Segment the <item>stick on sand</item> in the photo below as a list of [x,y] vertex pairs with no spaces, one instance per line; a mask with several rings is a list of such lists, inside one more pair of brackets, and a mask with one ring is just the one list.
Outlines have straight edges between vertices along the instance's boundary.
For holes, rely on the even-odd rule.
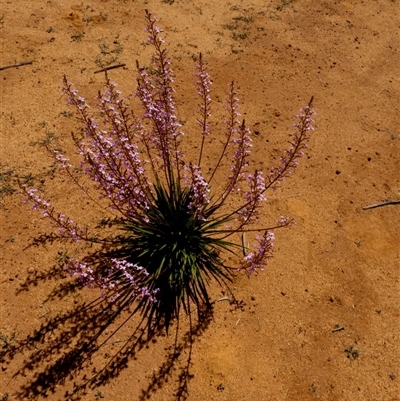
[[116,68],[125,67],[126,64],[124,63],[120,64],[119,64],[106,67],[103,68],[94,72],[94,74],[101,73],[99,72],[104,72],[108,70],[114,69]]
[[27,61],[25,62],[21,62],[9,65],[4,66],[0,66],[0,70],[4,70],[10,68],[14,68],[26,65],[29,65],[33,63],[33,61]]
[[383,202],[375,204],[374,204],[367,206],[363,207],[363,210],[371,209],[388,205],[400,204],[400,200],[388,200]]

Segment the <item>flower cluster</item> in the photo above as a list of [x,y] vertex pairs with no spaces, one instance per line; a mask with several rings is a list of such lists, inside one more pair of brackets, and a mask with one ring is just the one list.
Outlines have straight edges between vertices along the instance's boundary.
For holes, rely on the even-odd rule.
[[189,184],[190,191],[191,195],[191,201],[189,205],[189,209],[194,212],[198,214],[198,218],[203,219],[205,218],[202,214],[202,209],[207,206],[210,202],[209,194],[210,190],[209,185],[202,175],[200,167],[191,163],[190,162],[188,170],[190,174],[190,178],[186,180]]
[[198,123],[201,128],[202,138],[201,146],[199,154],[199,160],[198,165],[200,166],[203,153],[204,145],[206,136],[210,135],[210,130],[209,119],[211,116],[211,98],[210,94],[211,90],[211,79],[206,69],[206,66],[203,59],[201,52],[199,58],[199,63],[196,67],[196,71],[195,75],[199,80],[195,82],[198,89],[198,94],[200,97],[200,102],[199,109],[201,118],[198,119]]
[[256,242],[257,242],[254,246],[255,251],[249,252],[244,258],[243,265],[239,268],[245,270],[249,274],[251,274],[258,270],[263,270],[268,260],[272,255],[272,251],[274,243],[275,237],[273,233],[268,231],[266,231],[261,235],[256,236]]
[[106,265],[102,267],[101,274],[92,268],[89,263],[76,259],[70,259],[66,265],[66,268],[72,276],[76,277],[78,281],[90,288],[97,287],[101,289],[102,296],[113,302],[119,298],[122,294],[127,295],[123,292],[124,287],[128,287],[132,298],[144,299],[148,299],[152,302],[156,301],[157,290],[151,291],[146,287],[141,287],[138,282],[138,278],[142,276],[146,277],[148,274],[144,268],[136,264],[130,263],[125,260],[119,260],[115,258],[111,258],[105,261]]
[[26,194],[25,203],[31,202],[33,210],[40,210],[44,218],[49,218],[58,229],[57,234],[58,238],[67,239],[73,242],[79,242],[82,240],[88,240],[87,231],[85,228],[80,227],[76,224],[70,218],[59,212],[56,212],[49,201],[44,200],[38,193],[38,189],[32,188],[28,189],[26,186],[22,186],[22,191]]
[[258,218],[257,214],[260,206],[260,203],[267,200],[266,196],[264,195],[265,191],[265,181],[261,170],[256,170],[254,174],[248,174],[247,178],[249,189],[245,192],[245,196],[246,204],[242,209],[238,211],[239,215],[239,219],[243,225],[257,222]]
[[116,89],[116,84],[107,80],[105,92],[98,95],[98,106],[104,118],[102,123],[109,128],[103,130],[88,111],[89,107],[64,76],[64,92],[68,97],[68,102],[76,107],[80,119],[85,128],[85,140],[74,139],[82,159],[81,166],[90,179],[97,184],[97,188],[100,192],[102,197],[108,198],[113,208],[117,210],[124,215],[134,215],[141,219],[147,219],[143,211],[148,208],[150,186],[145,173],[144,164],[139,155],[138,146],[135,142],[135,135],[141,132],[140,125],[130,120],[130,112],[125,100],[120,97],[121,92]]
[[[214,278],[220,283],[231,280],[237,268],[227,266],[226,251],[236,254],[240,246],[234,242],[235,234],[256,233],[254,250],[245,254],[238,262],[241,270],[251,274],[264,268],[272,254],[274,235],[270,229],[287,226],[292,220],[281,217],[274,227],[258,227],[261,205],[267,200],[266,191],[277,187],[296,167],[306,148],[313,121],[313,98],[299,113],[289,147],[280,159],[280,164],[265,174],[259,169],[251,170],[252,133],[244,121],[240,121],[239,102],[234,82],[230,83],[227,97],[224,139],[221,153],[216,161],[203,157],[211,145],[212,127],[221,125],[211,123],[211,79],[201,54],[195,72],[200,114],[198,119],[200,151],[196,162],[188,161],[181,148],[181,139],[184,133],[177,116],[174,97],[173,76],[170,61],[154,17],[146,11],[148,42],[155,49],[150,66],[137,65],[136,96],[141,107],[141,114],[137,113],[106,75],[105,90],[99,92],[93,110],[65,76],[63,82],[63,90],[69,104],[74,106],[84,133],[84,137],[72,136],[82,161],[75,169],[69,159],[59,150],[54,151],[54,158],[61,171],[67,172],[81,188],[89,199],[106,199],[113,220],[115,233],[104,236],[101,229],[89,237],[89,228],[80,228],[70,219],[59,213],[33,189],[24,188],[28,200],[58,227],[59,239],[81,240],[107,244],[107,254],[99,253],[100,262],[92,265],[93,257],[70,260],[67,269],[85,285],[100,288],[102,294],[112,301],[126,293],[139,302],[139,307],[152,320],[167,327],[172,319],[178,316],[181,306],[190,314],[190,304],[194,303],[199,307],[210,304],[207,288],[210,279]],[[82,171],[93,183],[92,187],[81,186],[72,171]],[[226,180],[217,186],[211,186],[217,176]],[[232,161],[225,171],[220,172],[227,159]]]
[[289,143],[292,146],[284,151],[284,155],[280,157],[281,166],[275,166],[270,170],[269,177],[269,182],[265,189],[273,187],[284,181],[285,177],[291,174],[298,165],[298,160],[304,155],[304,151],[307,147],[307,142],[309,138],[309,132],[314,130],[312,117],[315,113],[312,107],[313,105],[313,96],[308,105],[302,108],[296,116],[298,120],[294,125],[296,131],[290,135],[292,139]]

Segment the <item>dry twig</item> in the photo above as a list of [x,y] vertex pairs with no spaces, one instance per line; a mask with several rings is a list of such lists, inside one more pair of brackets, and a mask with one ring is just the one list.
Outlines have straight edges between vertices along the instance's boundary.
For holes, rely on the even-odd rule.
[[365,210],[380,207],[388,205],[400,204],[400,200],[388,200],[383,202],[375,204],[374,204],[367,206],[363,207],[363,210]]
[[9,65],[4,66],[0,66],[0,71],[3,70],[10,68],[14,68],[26,65],[29,65],[33,63],[33,61],[27,61],[25,62],[21,62]]
[[336,326],[333,330],[332,328],[332,332],[336,332],[344,330],[346,328],[343,326]]
[[101,73],[99,72],[104,72],[112,69],[124,67],[127,65],[124,63],[120,64],[119,64],[106,67],[103,68],[94,72],[94,74]]

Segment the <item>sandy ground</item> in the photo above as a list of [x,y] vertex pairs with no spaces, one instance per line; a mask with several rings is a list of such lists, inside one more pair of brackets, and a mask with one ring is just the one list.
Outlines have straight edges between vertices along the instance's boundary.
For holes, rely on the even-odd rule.
[[[1,346],[0,400],[73,400],[68,394],[106,366],[110,367],[82,396],[82,400],[178,400],[187,359],[191,355],[188,400],[318,400],[379,401],[400,400],[399,337],[400,204],[366,210],[362,207],[379,202],[400,199],[399,48],[399,2],[395,0],[311,1],[307,0],[201,1],[121,0],[85,1],[3,0],[0,14],[1,66],[32,60],[32,64],[0,70],[1,88],[0,176]],[[16,177],[43,187],[57,205],[78,220],[88,216],[86,208],[69,183],[53,175],[44,144],[53,142],[68,151],[72,150],[70,133],[77,125],[59,90],[64,73],[90,102],[103,83],[104,75],[93,73],[103,65],[126,63],[125,68],[110,70],[109,75],[127,95],[135,91],[135,62],[148,63],[149,50],[144,44],[144,12],[146,8],[159,18],[176,74],[178,113],[189,129],[196,106],[193,66],[201,50],[209,65],[216,109],[226,93],[227,85],[233,78],[239,87],[243,113],[249,126],[255,131],[254,161],[269,166],[286,146],[294,115],[314,94],[317,113],[316,130],[309,144],[309,152],[294,175],[276,192],[270,194],[264,218],[271,221],[283,214],[296,218],[297,226],[277,231],[275,256],[265,271],[250,279],[240,274],[232,287],[239,303],[216,302],[212,319],[205,319],[192,338],[185,336],[185,318],[174,350],[175,335],[159,334],[119,353],[138,324],[135,317],[85,360],[86,352],[108,338],[122,320],[122,316],[96,338],[97,321],[67,314],[98,296],[91,290],[75,291],[70,280],[55,268],[69,246],[29,246],[36,237],[49,231],[47,222],[23,204],[23,198],[14,191]],[[212,295],[217,300],[225,295],[216,286]],[[116,354],[124,357],[110,360]]]

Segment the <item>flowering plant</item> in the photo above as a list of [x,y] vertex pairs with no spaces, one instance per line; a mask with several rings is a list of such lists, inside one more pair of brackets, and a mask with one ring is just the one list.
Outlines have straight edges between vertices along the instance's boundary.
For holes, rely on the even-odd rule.
[[[264,267],[271,256],[274,239],[273,228],[287,226],[291,219],[281,218],[274,227],[264,228],[257,226],[259,215],[267,190],[274,189],[295,169],[308,141],[314,114],[312,100],[299,113],[290,144],[279,164],[265,174],[260,170],[250,171],[251,131],[239,117],[237,93],[233,81],[229,86],[226,108],[226,135],[221,153],[211,166],[204,161],[211,134],[211,80],[201,53],[196,68],[197,87],[200,100],[199,105],[200,150],[196,162],[188,162],[182,147],[183,129],[178,120],[175,105],[172,69],[156,21],[150,13],[146,12],[148,43],[153,46],[154,52],[150,67],[142,67],[137,63],[137,97],[144,113],[138,118],[114,84],[106,75],[105,90],[97,95],[97,113],[92,113],[86,101],[64,76],[63,91],[68,98],[68,103],[74,106],[85,133],[83,138],[72,136],[82,161],[78,169],[94,183],[93,188],[108,202],[114,233],[110,236],[93,235],[87,227],[82,227],[55,210],[35,189],[24,188],[28,200],[59,228],[55,238],[76,241],[88,241],[106,245],[107,250],[99,253],[100,263],[92,264],[86,259],[70,259],[66,267],[72,274],[91,287],[100,287],[104,295],[111,300],[122,297],[139,302],[137,308],[148,316],[149,322],[168,328],[172,319],[177,317],[181,308],[190,314],[191,305],[210,305],[208,290],[210,280],[215,279],[221,284],[231,280],[235,271],[242,270],[250,274]],[[69,159],[57,149],[53,155],[61,170],[67,173],[90,198],[90,190],[77,179],[76,172]],[[230,168],[223,185],[212,187],[231,150]],[[248,249],[244,236],[245,232],[256,233],[254,250]],[[239,268],[227,266],[227,254],[240,256]]]

